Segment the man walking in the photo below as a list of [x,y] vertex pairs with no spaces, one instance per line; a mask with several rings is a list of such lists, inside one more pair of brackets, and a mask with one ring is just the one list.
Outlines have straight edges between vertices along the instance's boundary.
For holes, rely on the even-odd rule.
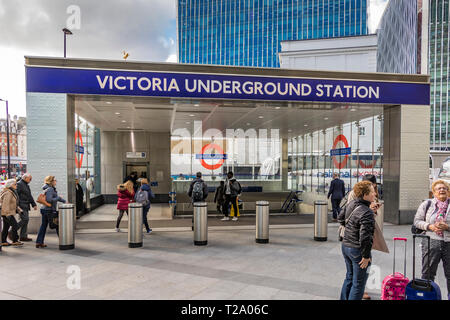
[[331,195],[331,199],[333,215],[333,221],[337,221],[337,218],[340,212],[340,203],[344,197],[345,195],[345,186],[344,181],[339,178],[339,174],[338,173],[334,173],[333,175],[333,179],[330,186],[329,192],[327,198],[329,199]]
[[37,210],[37,206],[32,196],[29,184],[32,180],[32,176],[28,173],[25,173],[22,178],[17,184],[17,191],[19,198],[19,206],[22,210],[20,217],[21,221],[17,224],[20,229],[20,241],[27,242],[32,241],[32,239],[28,237],[27,229],[29,221],[29,215],[30,205],[35,210]]
[[221,221],[229,221],[229,212],[230,202],[232,206],[235,214],[232,220],[237,222],[239,216],[238,201],[238,197],[240,194],[242,189],[241,186],[237,180],[232,177],[235,175],[231,171],[227,174],[227,178],[225,182],[225,200],[223,205],[222,212],[225,216]]

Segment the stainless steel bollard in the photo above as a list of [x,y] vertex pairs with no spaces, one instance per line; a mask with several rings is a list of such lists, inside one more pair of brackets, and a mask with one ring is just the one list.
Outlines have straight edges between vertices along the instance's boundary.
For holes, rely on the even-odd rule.
[[130,203],[128,206],[129,211],[128,224],[128,248],[137,248],[143,246],[143,208],[142,204],[138,203]]
[[268,243],[269,241],[269,202],[267,201],[257,201],[256,204],[256,243]]
[[317,241],[327,241],[328,225],[328,203],[325,201],[315,201],[314,204],[314,240]]
[[58,217],[58,222],[59,244],[59,250],[70,250],[75,248],[74,224],[75,208],[75,204],[61,204],[58,208],[59,212]]
[[193,216],[194,222],[194,245],[207,245],[208,227],[207,218],[208,220],[207,213],[207,202],[196,202],[193,204],[194,210]]

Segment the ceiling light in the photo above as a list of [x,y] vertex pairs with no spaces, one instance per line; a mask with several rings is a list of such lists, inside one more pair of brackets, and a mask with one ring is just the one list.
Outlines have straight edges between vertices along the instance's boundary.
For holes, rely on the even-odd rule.
[[264,116],[260,116],[257,118],[262,119],[264,118]]
[[196,107],[197,107],[201,106],[198,104],[193,105]]
[[308,127],[307,123],[306,125],[305,123],[304,127]]
[[324,120],[328,120],[330,118],[326,117],[325,116]]
[[117,115],[120,115],[120,113],[118,112],[114,113]]
[[124,120],[122,120],[122,123],[126,123],[126,121]]
[[279,107],[276,107],[274,108],[278,110],[282,107],[277,106]]
[[113,103],[108,101],[105,103],[111,105]]
[[196,116],[193,114],[188,115],[191,117],[192,117]]
[[290,130],[289,128],[288,132],[292,132],[291,128]]

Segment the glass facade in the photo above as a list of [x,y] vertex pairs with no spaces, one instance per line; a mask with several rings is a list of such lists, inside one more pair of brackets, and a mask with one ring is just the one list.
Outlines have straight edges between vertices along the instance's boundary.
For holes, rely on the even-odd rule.
[[368,34],[368,0],[179,0],[177,9],[178,17],[178,54],[180,63],[206,64],[263,67],[279,67],[278,53],[281,49],[281,41],[290,40],[298,40],[363,35]]
[[[338,172],[345,184],[346,190],[350,191],[356,183],[360,181],[365,174],[375,174],[378,183],[383,184],[382,158],[383,120],[382,114],[355,122],[348,123],[338,126],[291,138],[288,142],[288,188],[293,191],[301,191],[328,194],[333,173]],[[331,149],[351,148],[350,153],[346,155],[331,156]]]
[[91,198],[97,195],[96,192],[100,193],[98,188],[95,187],[96,181],[96,162],[100,161],[96,159],[95,150],[95,142],[96,128],[86,120],[75,113],[75,177],[79,179],[79,182],[85,192],[87,186],[90,186],[91,191],[90,194]]
[[431,78],[431,114],[430,145],[432,150],[438,150],[449,151],[450,134],[449,103],[449,77],[448,73],[449,65],[449,53],[450,49],[449,44],[449,0],[434,0],[429,2],[429,16],[430,20],[429,27],[429,71]]

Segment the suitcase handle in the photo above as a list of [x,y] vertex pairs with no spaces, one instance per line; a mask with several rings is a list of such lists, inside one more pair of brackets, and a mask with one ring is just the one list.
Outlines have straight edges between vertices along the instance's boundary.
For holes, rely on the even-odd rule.
[[[412,281],[414,285],[415,283],[415,243],[416,237],[428,239],[428,250],[427,254],[429,255],[431,246],[430,244],[431,240],[430,236],[423,234],[414,234],[413,237],[413,279]],[[431,287],[431,271],[430,264],[430,260],[429,256],[427,260],[428,262],[428,280],[427,278],[428,287]]]
[[406,276],[406,252],[407,252],[406,248],[407,242],[407,238],[403,238],[395,237],[393,238],[394,242],[394,255],[393,272],[394,276],[395,274],[395,255],[396,257],[395,250],[396,246],[395,245],[396,241],[403,241],[405,242],[405,246],[404,265],[404,276]]

